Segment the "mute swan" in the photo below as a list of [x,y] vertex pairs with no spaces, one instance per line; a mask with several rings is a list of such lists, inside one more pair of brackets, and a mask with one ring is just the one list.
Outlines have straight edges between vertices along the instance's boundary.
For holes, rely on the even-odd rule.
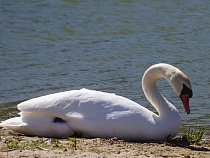
[[158,115],[150,111],[144,107],[124,97],[109,93],[85,89],[62,92],[48,95],[28,100],[17,105],[17,106],[20,111],[20,117],[17,117],[9,119],[0,123],[1,126],[11,130],[29,135],[34,135],[44,137],[66,138],[76,133],[83,137],[89,138],[98,137],[108,138],[112,137],[116,137],[119,139],[139,141],[162,140],[171,139],[179,132],[181,119],[179,114],[176,108],[160,94],[156,86],[156,81],[160,78],[165,78],[170,84],[175,92],[181,99],[187,113],[188,115],[190,113],[189,100],[192,96],[191,84],[189,78],[182,72],[178,69],[168,64],[161,63],[152,66],[145,71],[142,80],[142,84],[143,90],[148,101],[152,104],[159,114]]

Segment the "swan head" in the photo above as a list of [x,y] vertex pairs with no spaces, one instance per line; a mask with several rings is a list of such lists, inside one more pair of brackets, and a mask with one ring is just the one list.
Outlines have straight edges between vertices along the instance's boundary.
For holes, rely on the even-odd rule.
[[191,85],[190,80],[184,73],[177,68],[171,65],[164,63],[158,63],[160,64],[156,64],[147,69],[147,70],[144,74],[142,80],[142,87],[144,92],[148,99],[152,97],[148,94],[148,87],[154,86],[159,78],[163,78],[167,80],[170,84],[177,95],[178,96],[179,96],[184,106],[186,113],[188,114],[190,113],[189,98],[191,98],[193,94]]
[[183,72],[178,69],[177,68],[175,72],[174,70],[170,76],[170,83],[173,88],[173,89],[180,98],[184,106],[186,113],[188,114],[190,113],[189,98],[191,98],[193,95],[192,88],[190,80]]

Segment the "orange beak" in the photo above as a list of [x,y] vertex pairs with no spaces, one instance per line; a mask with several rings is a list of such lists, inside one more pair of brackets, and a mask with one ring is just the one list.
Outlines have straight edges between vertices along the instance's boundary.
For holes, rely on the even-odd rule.
[[180,96],[180,97],[184,106],[186,113],[189,114],[190,112],[189,99],[189,94],[183,94],[181,95]]

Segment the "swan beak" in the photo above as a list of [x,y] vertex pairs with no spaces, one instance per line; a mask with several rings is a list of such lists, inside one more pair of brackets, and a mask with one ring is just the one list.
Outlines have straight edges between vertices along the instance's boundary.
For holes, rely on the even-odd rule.
[[189,94],[183,94],[181,95],[180,96],[180,97],[184,106],[186,113],[189,114],[190,112],[189,99]]

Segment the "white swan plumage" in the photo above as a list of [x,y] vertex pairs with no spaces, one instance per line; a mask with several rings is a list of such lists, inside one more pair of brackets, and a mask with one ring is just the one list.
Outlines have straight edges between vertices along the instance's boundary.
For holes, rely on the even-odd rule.
[[179,113],[175,107],[160,94],[156,86],[156,83],[159,78],[165,78],[173,88],[176,93],[181,99],[187,113],[190,113],[189,100],[192,96],[192,90],[189,78],[182,72],[178,69],[168,64],[161,63],[152,66],[146,70],[142,79],[142,87],[146,97],[153,106],[157,110],[158,114],[153,113],[144,107],[124,97],[109,93],[85,89],[67,91],[48,95],[28,100],[16,105],[20,111],[20,117],[15,117],[4,121],[0,123],[0,126],[14,131],[28,135],[34,135],[44,137],[66,138],[75,134],[80,134],[80,136],[88,138],[101,137],[105,138],[116,137],[119,139],[139,141],[162,140],[171,139],[179,132],[181,121]]

